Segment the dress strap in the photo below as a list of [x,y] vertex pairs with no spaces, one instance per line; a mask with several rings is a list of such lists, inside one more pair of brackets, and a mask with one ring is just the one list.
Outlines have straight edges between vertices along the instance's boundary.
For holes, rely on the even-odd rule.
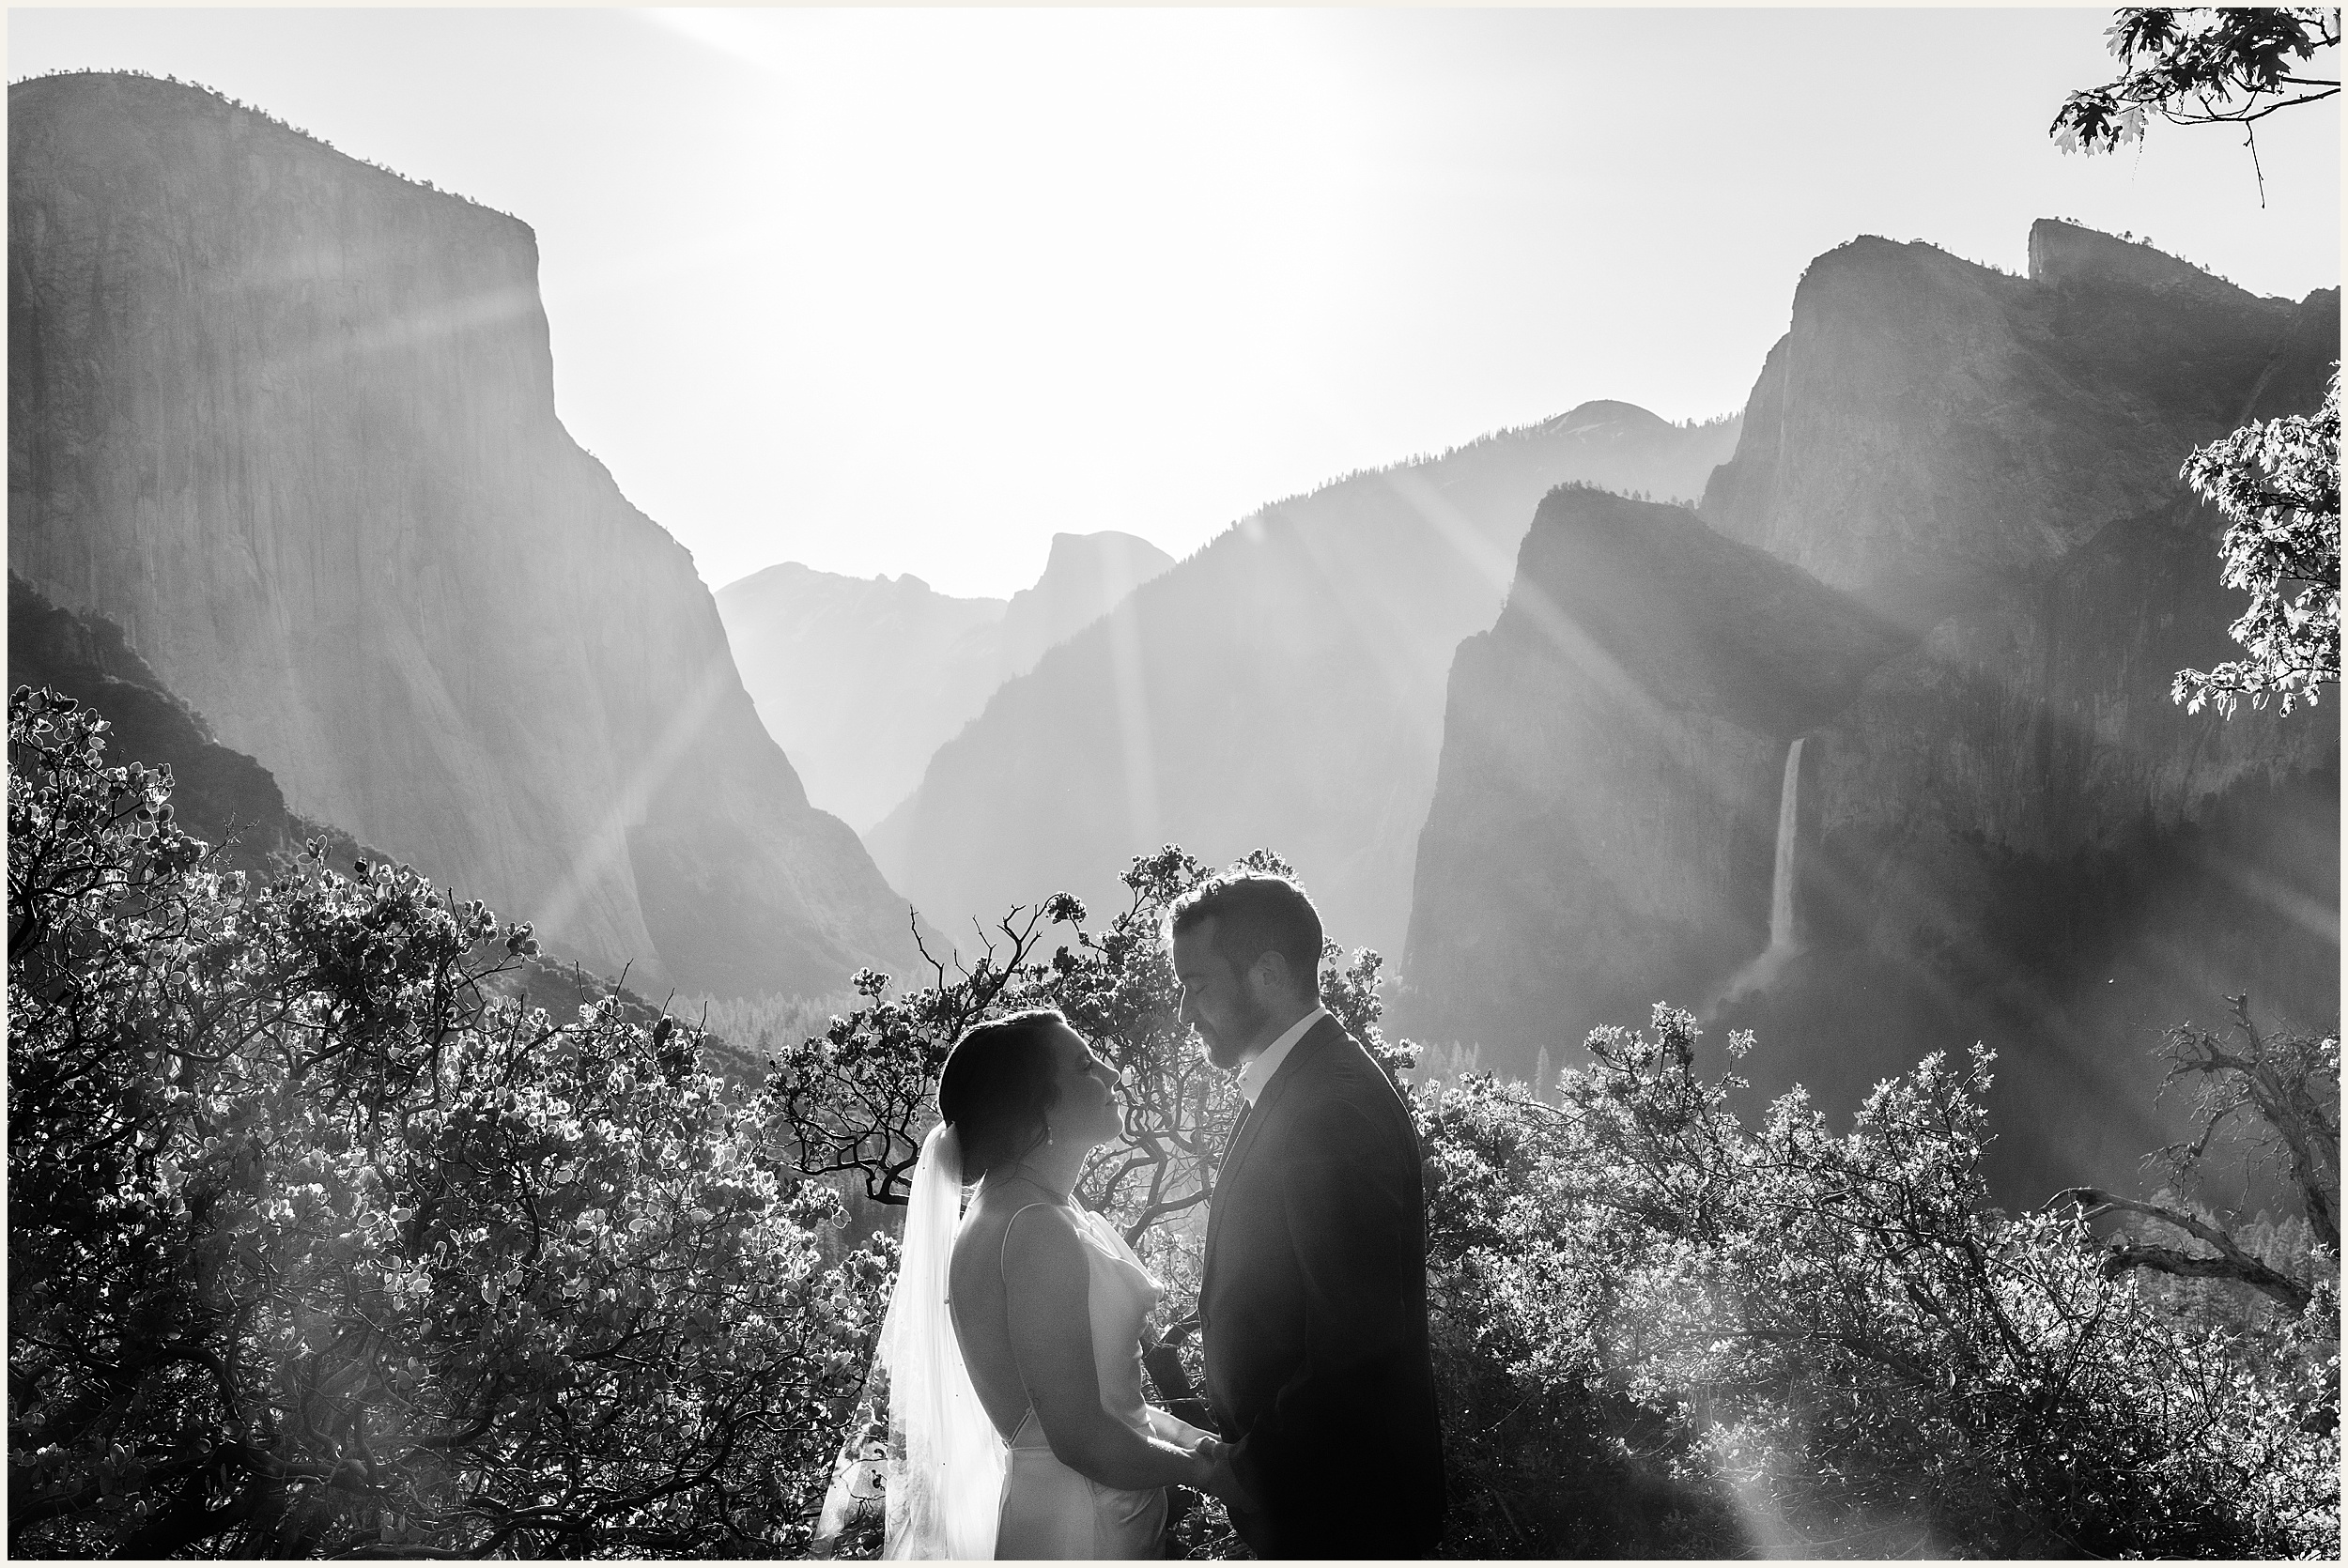
[[1007,1281],[1007,1263],[1008,1244],[1012,1228],[1022,1215],[1036,1207],[1059,1208],[1064,1206],[1042,1200],[1025,1206],[1013,1213],[1004,1229],[1001,1253],[998,1256],[998,1275]]

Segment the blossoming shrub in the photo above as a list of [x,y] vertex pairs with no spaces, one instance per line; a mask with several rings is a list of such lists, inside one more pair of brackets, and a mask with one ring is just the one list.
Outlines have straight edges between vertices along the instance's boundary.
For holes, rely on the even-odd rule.
[[561,1020],[493,992],[535,948],[529,930],[438,892],[404,867],[337,874],[312,853],[264,886],[221,871],[170,820],[168,776],[105,761],[102,722],[54,694],[21,689],[9,701],[10,1549],[28,1555],[769,1555],[800,1545],[871,1343],[885,1247],[824,1268],[814,1241],[838,1204],[767,1157],[765,1110],[698,1069],[692,1030],[630,1022],[611,999]]
[[[2268,1314],[2249,1331],[2173,1314],[2172,1295],[2104,1268],[2104,1250],[2077,1212],[2009,1216],[1993,1207],[1980,1176],[1986,1053],[1958,1068],[1937,1056],[1877,1090],[1840,1135],[1795,1091],[1748,1128],[1727,1105],[1734,1079],[1705,1082],[1693,1068],[1696,1028],[1688,1014],[1659,1007],[1650,1031],[1599,1030],[1589,1040],[1592,1067],[1564,1073],[1552,1106],[1484,1078],[1428,1104],[1423,1132],[1440,1169],[1434,1291],[1455,1356],[1505,1372],[1519,1400],[1555,1412],[1540,1435],[1567,1462],[1544,1499],[1538,1476],[1475,1468],[1475,1441],[1453,1444],[1465,1487],[1450,1550],[1572,1550],[1599,1525],[1615,1550],[1807,1555],[2337,1555],[2337,1276],[2304,1315]],[[1508,1527],[1561,1491],[1587,1500],[1540,1540],[1510,1541]]]

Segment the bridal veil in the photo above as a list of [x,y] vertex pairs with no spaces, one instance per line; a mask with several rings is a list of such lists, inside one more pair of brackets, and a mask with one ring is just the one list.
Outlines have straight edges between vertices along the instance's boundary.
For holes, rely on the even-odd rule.
[[[874,1368],[887,1374],[889,1409],[888,1453],[880,1468],[885,1495],[886,1558],[990,1560],[994,1557],[1006,1458],[1004,1445],[975,1393],[952,1324],[948,1298],[950,1260],[962,1208],[961,1151],[956,1134],[942,1122],[925,1138],[914,1171],[902,1239],[898,1277],[880,1335]],[[854,1504],[851,1477],[865,1468],[843,1456],[817,1530],[819,1544],[835,1534]]]

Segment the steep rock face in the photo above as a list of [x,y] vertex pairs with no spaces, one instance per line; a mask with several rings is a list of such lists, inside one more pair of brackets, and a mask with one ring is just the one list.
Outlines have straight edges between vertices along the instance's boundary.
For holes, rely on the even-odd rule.
[[1451,1035],[1445,1024],[1471,1020],[1471,1037],[1517,1055],[1551,1046],[1559,1019],[1641,1022],[1653,1000],[1707,998],[1766,942],[1781,777],[1789,741],[1848,704],[1868,674],[1910,640],[1890,623],[1790,564],[1714,533],[1691,512],[1568,485],[1543,500],[1522,549],[1508,599],[1492,628],[1461,643],[1451,671],[1439,778],[1421,838],[1398,1025]]
[[900,957],[904,914],[847,826],[809,807],[790,764],[759,725],[689,555],[629,503],[556,421],[533,238],[522,223],[370,167],[197,89],[123,75],[39,79],[10,87],[10,566],[62,607],[104,616],[226,744],[270,769],[295,812],[337,823],[514,916],[534,918],[553,946],[647,982],[716,992],[832,992],[857,964]]
[[1770,352],[1746,407],[1746,438],[1707,486],[1704,515],[1721,532],[1771,551],[1923,628],[1954,604],[2067,554],[2114,519],[2173,512],[2182,453],[2230,425],[2291,326],[2294,306],[2251,296],[2151,249],[2048,220],[2032,227],[2032,277],[2016,278],[1924,246],[1863,237],[1815,260],[1797,288],[1788,332]]
[[1135,535],[1105,531],[1088,535],[1056,534],[1040,580],[1007,600],[940,595],[916,576],[857,579],[788,562],[767,568],[718,591],[717,601],[747,686],[768,730],[796,762],[812,801],[863,830],[909,795],[936,746],[977,715],[992,691],[1173,561]]
[[1129,597],[995,694],[979,718],[936,752],[916,794],[867,837],[882,867],[944,928],[1065,888],[1098,905],[1119,892],[1114,879],[1131,858],[1172,840],[1216,862],[1268,846],[1294,863],[1336,939],[1393,952],[1405,932],[1414,840],[1434,784],[1445,671],[1460,637],[1490,624],[1506,593],[1513,553],[1542,494],[1569,479],[1691,498],[1737,440],[1733,422],[1681,429],[1625,404],[1591,404],[1537,425],[1484,439],[1442,457],[1352,477],[1259,511]]
[[[2312,407],[2339,343],[2337,290],[2299,302],[2255,299],[2156,252],[2049,223],[2032,233],[2033,278],[2014,280],[1924,248],[1861,239],[1815,264],[1747,408],[1744,440],[1707,490],[1701,531],[1648,524],[1645,607],[1625,613],[1599,572],[1528,544],[1518,592],[1543,591],[1625,673],[1614,699],[1523,632],[1470,641],[1454,668],[1443,779],[1423,840],[1398,1024],[1429,1038],[1475,1039],[1520,1070],[1601,1022],[1639,1022],[1653,999],[1715,1008],[1717,1026],[1754,1025],[1766,1046],[1746,1067],[1762,1089],[1799,1081],[1836,1109],[1923,1053],[1985,1041],[2000,1052],[1996,1177],[2018,1200],[2069,1179],[2120,1180],[2167,1137],[2149,1052],[2168,1023],[2217,1015],[2221,994],[2248,989],[2270,1018],[2325,1022],[2338,1013],[2338,709],[2189,715],[2168,700],[2170,673],[2223,658],[2241,597],[2217,586],[2217,519],[2175,481],[2186,452],[2246,419]],[[1803,737],[1794,865],[1798,953],[1759,995],[1722,1001],[1725,965],[1763,949],[1784,761],[1793,737]],[[1769,551],[1844,607],[1778,615],[1708,592],[1690,562],[1730,560],[1731,540]],[[1665,697],[1691,638],[1757,690],[1802,694],[1799,704]],[[1505,872],[1543,898],[1477,896]]]

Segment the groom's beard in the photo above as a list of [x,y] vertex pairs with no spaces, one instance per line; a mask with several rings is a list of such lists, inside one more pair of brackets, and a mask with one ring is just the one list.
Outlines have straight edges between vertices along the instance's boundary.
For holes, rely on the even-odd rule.
[[1241,1068],[1249,1043],[1259,1035],[1272,1015],[1272,1009],[1243,994],[1237,1004],[1244,1010],[1229,1032],[1212,1028],[1202,1020],[1197,1027],[1206,1044],[1210,1060],[1217,1068],[1228,1071]]

